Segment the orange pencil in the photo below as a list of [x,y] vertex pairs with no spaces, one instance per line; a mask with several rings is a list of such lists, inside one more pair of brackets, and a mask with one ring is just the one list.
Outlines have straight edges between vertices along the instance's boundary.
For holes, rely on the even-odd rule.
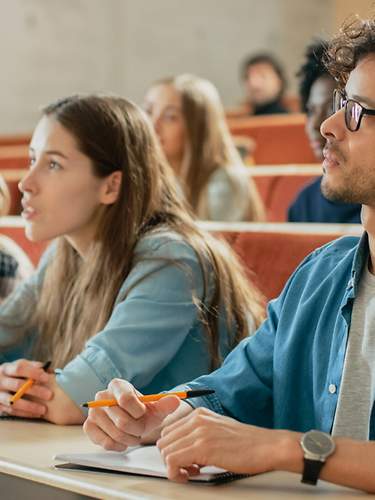
[[[34,380],[29,378],[10,399],[9,404],[12,405],[17,401],[31,388],[35,381]],[[51,361],[49,361],[44,364],[42,368],[47,371],[50,365],[51,365]]]
[[[139,400],[144,403],[157,401],[164,397],[171,396],[176,396],[181,399],[185,399],[197,397],[215,393],[215,391],[210,389],[204,389],[202,390],[194,390],[175,392],[169,392],[156,394],[146,395],[139,396]],[[89,408],[102,407],[109,407],[119,405],[115,399],[104,399],[100,400],[91,401],[84,403],[80,406]]]

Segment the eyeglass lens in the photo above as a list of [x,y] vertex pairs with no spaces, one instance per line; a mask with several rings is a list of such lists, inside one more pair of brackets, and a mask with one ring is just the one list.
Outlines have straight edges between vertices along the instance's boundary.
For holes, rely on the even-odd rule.
[[334,113],[345,107],[345,122],[348,129],[352,131],[356,131],[358,127],[358,124],[361,118],[362,110],[361,105],[354,101],[346,99],[338,90],[334,94]]

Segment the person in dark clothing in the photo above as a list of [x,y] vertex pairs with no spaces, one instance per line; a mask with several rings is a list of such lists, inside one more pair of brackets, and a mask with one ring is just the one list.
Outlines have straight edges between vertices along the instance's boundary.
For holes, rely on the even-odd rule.
[[321,192],[321,177],[304,187],[288,210],[288,222],[308,222],[341,223],[360,223],[360,208],[357,204],[343,203],[331,201],[324,197]]
[[[28,257],[20,247],[13,240],[0,233],[0,303],[4,301],[9,294],[13,291],[20,281],[27,278],[33,272],[33,267]],[[5,216],[9,213],[10,201],[10,195],[8,187],[3,177],[0,174],[0,217]]]
[[281,64],[270,54],[265,53],[263,54],[257,54],[249,57],[243,62],[241,73],[242,78],[245,88],[247,100],[247,105],[252,115],[258,115],[288,113],[288,111],[282,102],[286,86],[286,79]]
[[[307,48],[305,62],[298,74],[300,78],[300,95],[303,108],[307,115],[306,130],[312,150],[319,162],[323,160],[323,149],[326,141],[320,132],[321,123],[332,114],[332,95],[336,85],[335,81],[328,72],[324,64],[324,58],[326,43],[322,40],[317,40]],[[361,208],[360,204],[345,203],[329,200],[322,195],[321,188],[321,176],[302,189],[288,209],[288,222],[355,223],[360,223],[360,214]]]

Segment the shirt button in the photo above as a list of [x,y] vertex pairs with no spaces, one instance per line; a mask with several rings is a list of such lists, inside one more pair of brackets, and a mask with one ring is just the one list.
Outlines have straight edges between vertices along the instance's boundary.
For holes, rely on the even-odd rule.
[[334,384],[330,384],[328,388],[329,393],[331,394],[335,394],[336,392],[336,385]]

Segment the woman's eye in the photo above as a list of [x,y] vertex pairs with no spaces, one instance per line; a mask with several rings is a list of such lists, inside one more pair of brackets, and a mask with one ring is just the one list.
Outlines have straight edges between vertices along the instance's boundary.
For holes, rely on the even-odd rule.
[[174,113],[167,113],[164,115],[164,119],[168,121],[174,121],[178,120],[178,115]]
[[51,170],[57,170],[61,169],[61,168],[60,164],[54,161],[50,161],[48,167]]

